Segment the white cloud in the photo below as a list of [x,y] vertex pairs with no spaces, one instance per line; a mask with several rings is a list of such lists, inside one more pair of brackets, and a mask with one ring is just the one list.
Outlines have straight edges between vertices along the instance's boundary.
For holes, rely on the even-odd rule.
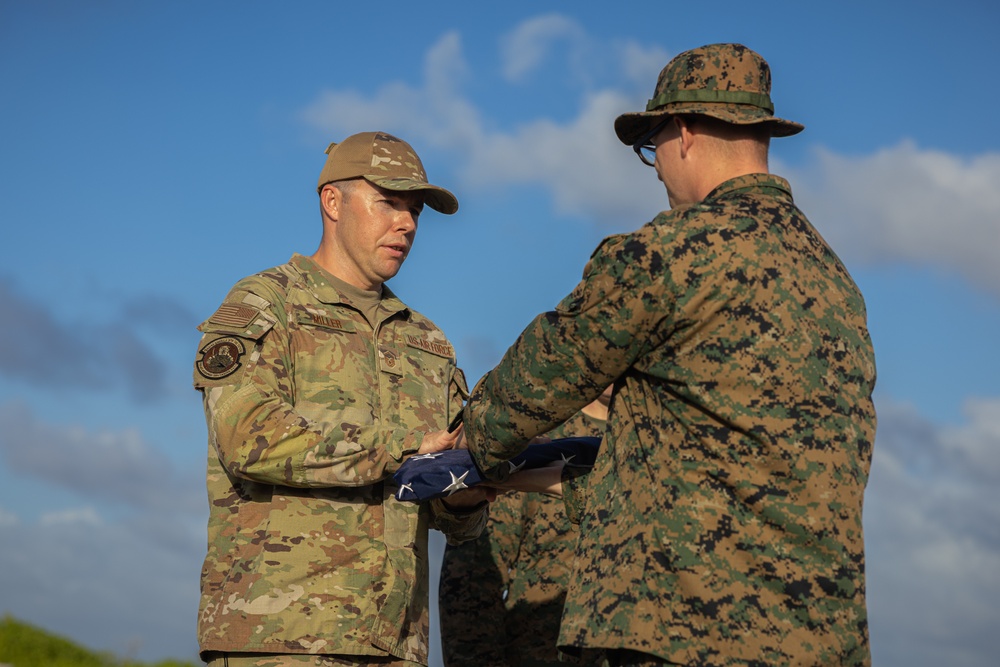
[[195,622],[198,599],[198,571],[204,554],[206,513],[203,470],[175,471],[168,460],[132,430],[92,432],[79,427],[45,424],[19,403],[0,404],[0,468],[24,486],[34,486],[30,497],[62,497],[64,488],[82,500],[78,505],[40,512],[34,518],[25,506],[21,517],[0,508],[0,591],[0,611],[73,639],[93,649],[150,659],[169,656],[195,660]]
[[[501,75],[507,81],[514,84],[524,82],[530,75],[539,71],[550,60],[564,68],[556,74],[557,81],[578,86],[589,93],[597,80],[612,80],[616,88],[631,93],[637,88],[645,95],[637,101],[643,103],[652,91],[658,74],[670,58],[670,53],[660,47],[641,44],[633,40],[597,41],[575,19],[559,14],[549,14],[525,20],[500,39]],[[627,108],[640,108],[634,104]]]
[[[674,55],[658,47],[649,47],[630,41],[620,47],[620,69],[625,81],[638,86],[641,91],[647,93],[646,97],[652,97],[659,73]],[[640,106],[634,106],[635,111],[645,107],[645,97]]]
[[[367,97],[353,91],[326,91],[301,114],[307,124],[338,135],[369,127],[395,128],[412,143],[444,149],[457,157],[456,171],[467,188],[482,189],[513,185],[540,185],[552,191],[557,212],[617,225],[638,226],[666,205],[666,196],[652,169],[643,166],[629,149],[619,142],[612,131],[613,118],[624,110],[640,108],[639,96],[608,89],[583,95],[577,117],[562,125],[543,117],[506,132],[487,129],[491,124],[474,104],[460,93],[458,84],[468,68],[463,56],[459,36],[452,32],[438,41],[426,55],[424,84],[419,88],[392,81]],[[644,50],[631,42],[607,55],[619,68],[635,74],[648,71],[665,56],[658,50]],[[521,41],[553,29],[553,24],[563,24],[550,17],[538,25],[524,27],[515,33]]]
[[989,655],[1000,616],[1000,503],[994,490],[1000,486],[1000,435],[997,431],[996,407],[1000,398],[969,400],[966,423],[958,427],[935,427],[910,407],[887,401],[879,401],[879,426],[872,471],[866,498],[865,522],[868,571],[869,609],[876,663],[904,664],[903,656],[926,655],[928,663],[976,665]]
[[355,91],[325,91],[302,112],[302,118],[308,124],[335,136],[376,128],[396,133],[419,148],[427,144],[458,150],[478,141],[483,133],[480,123],[480,114],[470,102],[459,95],[456,89],[467,70],[458,33],[445,34],[425,55],[424,80],[420,88],[400,82],[391,82],[384,85],[373,95],[367,96]]
[[52,526],[79,525],[99,526],[102,522],[101,518],[93,508],[89,507],[85,507],[53,512],[44,513],[40,518],[39,523],[43,526],[48,527]]
[[139,336],[135,326],[148,324],[153,313],[157,311],[162,322],[183,316],[184,310],[177,305],[171,313],[165,310],[168,299],[152,297],[146,309],[137,309],[131,304],[133,318],[97,326],[62,322],[56,316],[55,309],[49,304],[36,303],[16,291],[11,280],[0,277],[0,310],[5,313],[5,326],[0,328],[0,374],[9,375],[32,386],[68,390],[85,389],[107,391],[119,385],[128,389],[132,397],[142,403],[163,398],[167,392],[165,366],[156,351]]
[[571,55],[575,52],[578,60],[580,51],[585,49],[588,41],[587,35],[577,21],[559,14],[549,14],[524,21],[511,32],[504,36],[501,41],[501,51],[503,59],[502,69],[505,79],[516,82],[520,80],[543,61],[555,47],[555,43],[561,40],[566,42]]
[[474,162],[476,168],[466,171],[466,180],[471,187],[480,188],[498,184],[542,185],[551,191],[556,210],[561,213],[636,227],[649,219],[667,203],[665,193],[653,170],[643,166],[630,150],[626,149],[608,129],[608,119],[625,106],[624,97],[608,91],[588,97],[579,115],[568,124],[560,126],[548,120],[539,120],[521,127],[511,134],[490,136],[481,143]]
[[942,434],[942,439],[949,453],[954,455],[966,473],[975,479],[988,483],[1000,482],[1000,399],[971,398],[966,401],[965,412],[970,419],[967,425],[945,429]]
[[0,528],[5,527],[10,527],[18,525],[20,521],[18,515],[1,507],[0,508]]
[[[35,522],[6,526],[0,544],[0,615],[7,614],[70,638],[90,648],[145,659],[161,659],[165,656],[196,661],[195,623],[198,601],[198,575],[205,544],[196,531],[190,528],[184,541],[169,547],[150,537],[147,531],[137,525],[103,521],[94,510],[70,511]],[[171,522],[149,521],[158,532]]]
[[838,252],[848,259],[870,264],[901,262],[927,266],[964,276],[970,282],[995,294],[1000,294],[1000,262],[995,261],[1000,242],[1000,154],[984,154],[967,160],[940,151],[922,150],[910,141],[865,156],[844,156],[822,149],[816,150],[813,163],[792,183],[797,199]]
[[0,455],[8,469],[19,475],[32,477],[74,492],[83,498],[109,502],[119,507],[193,514],[202,511],[203,497],[202,479],[177,473],[164,455],[148,443],[134,430],[90,432],[76,426],[55,426],[39,421],[28,408],[17,402],[0,406]]

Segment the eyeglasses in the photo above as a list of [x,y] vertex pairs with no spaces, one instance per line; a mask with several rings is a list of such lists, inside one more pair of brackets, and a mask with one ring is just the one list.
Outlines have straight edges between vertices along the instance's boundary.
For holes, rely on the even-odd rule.
[[667,115],[664,119],[655,125],[644,135],[633,144],[633,150],[644,164],[651,167],[655,166],[655,158],[656,146],[651,140],[672,120],[672,116]]

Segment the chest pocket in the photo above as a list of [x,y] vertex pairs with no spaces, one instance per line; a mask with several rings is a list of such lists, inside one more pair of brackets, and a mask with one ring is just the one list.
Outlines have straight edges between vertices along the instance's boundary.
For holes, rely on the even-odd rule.
[[345,410],[362,423],[370,419],[375,400],[374,387],[371,370],[375,356],[370,333],[358,328],[356,321],[343,317],[341,313],[310,308],[294,311],[289,318],[291,366],[288,370],[294,390],[296,410],[316,422],[329,419],[331,415]]
[[[397,381],[400,423],[409,428],[424,428],[436,431],[445,428],[449,413],[449,389],[455,369],[453,348],[448,343],[438,343],[418,334],[404,334],[398,352],[401,356],[393,367],[400,370]],[[386,373],[392,373],[393,369],[385,368],[387,359],[382,366]]]
[[358,329],[355,322],[332,313],[309,310],[292,313],[290,331],[290,346],[292,351],[295,377],[317,373],[330,373],[336,378],[346,370],[370,367],[374,356],[369,338],[364,332]]

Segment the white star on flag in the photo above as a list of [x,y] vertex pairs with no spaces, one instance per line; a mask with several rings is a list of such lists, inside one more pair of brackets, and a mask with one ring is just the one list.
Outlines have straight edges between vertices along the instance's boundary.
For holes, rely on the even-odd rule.
[[523,468],[526,462],[522,461],[516,464],[512,461],[508,461],[509,469],[509,473],[512,474],[518,472],[522,468]]
[[456,491],[469,488],[464,482],[464,480],[469,473],[469,471],[464,472],[460,477],[456,477],[453,472],[449,471],[452,481],[451,483],[442,489],[442,492],[446,492],[449,496]]

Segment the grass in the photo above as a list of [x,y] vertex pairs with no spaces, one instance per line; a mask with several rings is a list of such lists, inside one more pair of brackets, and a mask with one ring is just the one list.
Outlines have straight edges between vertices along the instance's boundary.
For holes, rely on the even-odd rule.
[[169,659],[153,663],[146,663],[120,658],[108,653],[96,652],[83,647],[69,640],[6,615],[0,621],[0,665],[16,667],[197,667],[194,663]]

